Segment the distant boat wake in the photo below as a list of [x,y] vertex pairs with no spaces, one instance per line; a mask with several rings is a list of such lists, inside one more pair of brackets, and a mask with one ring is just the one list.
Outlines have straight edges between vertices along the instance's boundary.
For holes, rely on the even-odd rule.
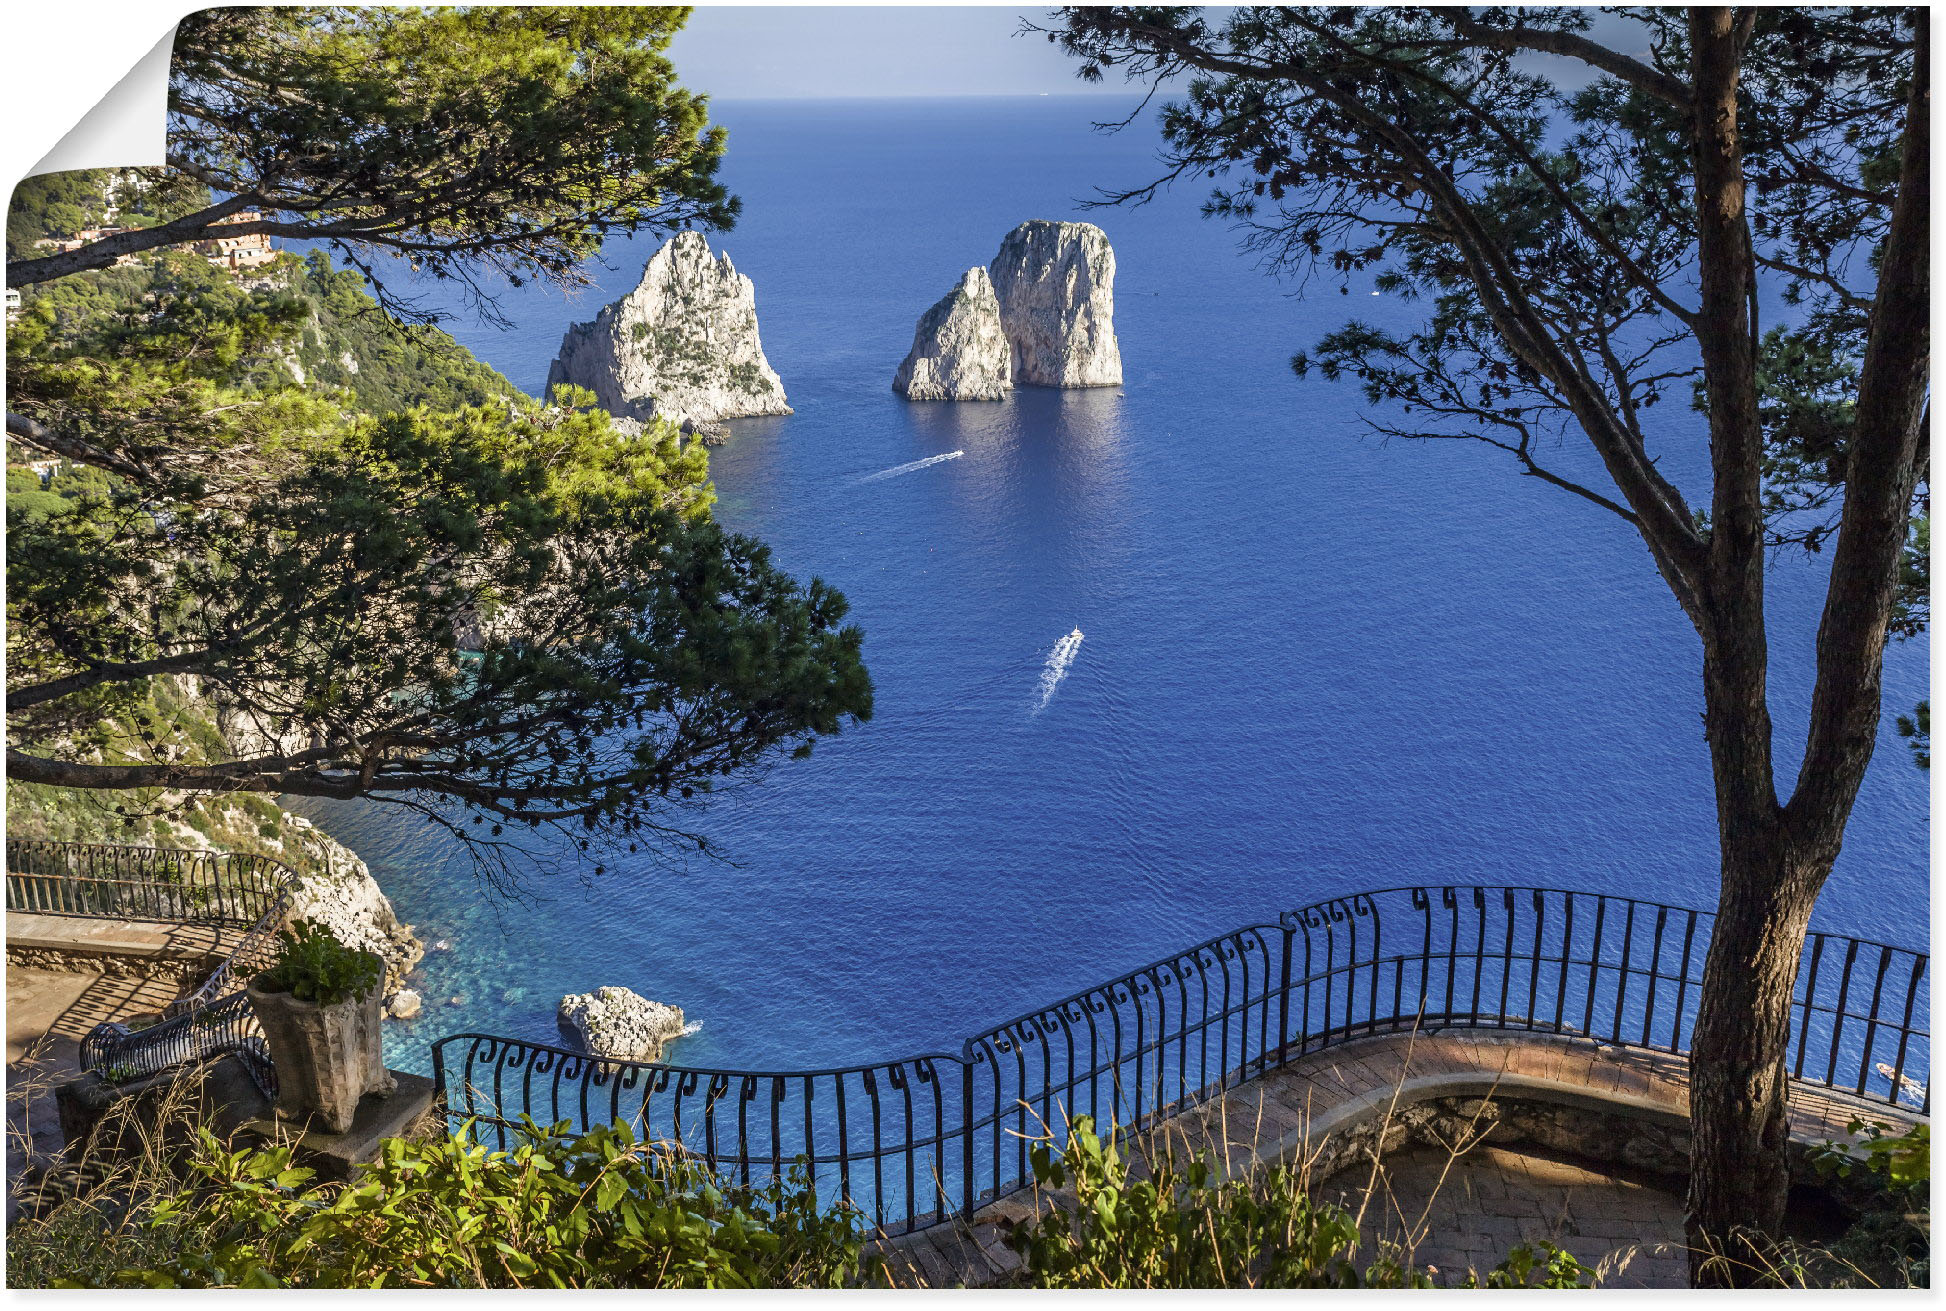
[[1039,687],[1039,698],[1032,713],[1036,715],[1045,709],[1064,678],[1077,654],[1084,636],[1077,626],[1072,632],[1062,637],[1051,650],[1042,671]]
[[868,475],[860,479],[861,484],[893,477],[943,462],[959,458],[964,454],[963,449],[904,464]]

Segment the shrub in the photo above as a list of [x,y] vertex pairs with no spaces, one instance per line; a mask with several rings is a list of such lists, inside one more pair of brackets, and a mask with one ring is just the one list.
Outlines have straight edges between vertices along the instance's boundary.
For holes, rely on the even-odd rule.
[[378,987],[383,977],[383,960],[375,954],[347,947],[328,928],[301,919],[279,934],[279,952],[273,964],[253,981],[261,992],[289,993],[296,999],[321,1005],[333,1005],[351,998],[363,996]]
[[[1023,1278],[1034,1286],[1054,1288],[1429,1288],[1431,1275],[1385,1250],[1360,1263],[1358,1221],[1343,1207],[1311,1198],[1302,1172],[1282,1165],[1222,1178],[1210,1157],[1162,1143],[1145,1157],[1146,1177],[1134,1177],[1133,1164],[1113,1133],[1104,1142],[1086,1116],[1072,1126],[1065,1153],[1057,1159],[1045,1143],[1031,1152],[1036,1191],[1062,1194],[1056,1204],[1011,1231],[1007,1242],[1023,1259]],[[1570,1254],[1550,1244],[1518,1247],[1485,1278],[1484,1286],[1499,1288],[1571,1288],[1591,1286],[1593,1275]]]
[[624,1124],[570,1137],[564,1124],[544,1130],[527,1121],[507,1151],[489,1150],[459,1133],[424,1142],[385,1140],[378,1159],[348,1184],[317,1184],[282,1145],[232,1153],[203,1131],[188,1187],[150,1200],[136,1224],[143,1264],[115,1270],[101,1284],[162,1287],[840,1287],[868,1273],[862,1228],[855,1212],[819,1208],[799,1165],[788,1180],[757,1188],[726,1189],[701,1163],[660,1145],[639,1143]]
[[1782,1255],[1784,1282],[1819,1287],[1929,1287],[1930,1136],[1928,1124],[1920,1123],[1903,1134],[1892,1134],[1882,1125],[1855,1119],[1848,1126],[1852,1143],[1826,1142],[1812,1149],[1809,1160],[1817,1174],[1864,1204],[1844,1234],[1826,1245],[1787,1245]]
[[[623,1123],[577,1135],[523,1121],[506,1150],[489,1150],[461,1131],[427,1141],[385,1140],[377,1159],[349,1183],[321,1183],[294,1162],[289,1144],[231,1151],[202,1129],[182,1165],[137,1171],[108,1195],[98,1192],[17,1224],[8,1236],[9,1282],[12,1286],[287,1287],[833,1288],[891,1281],[883,1260],[866,1250],[867,1223],[849,1206],[820,1206],[800,1160],[782,1181],[735,1188],[679,1148],[639,1141]],[[1358,1221],[1343,1207],[1310,1199],[1301,1172],[1283,1166],[1226,1179],[1201,1155],[1150,1154],[1143,1179],[1113,1136],[1105,1142],[1079,1121],[1061,1158],[1042,1145],[1033,1154],[1037,1193],[1060,1190],[1059,1203],[1015,1228],[1007,1241],[1023,1258],[1020,1283],[1061,1288],[1219,1287],[1430,1288],[1431,1273],[1388,1249],[1361,1260]],[[1587,1288],[1594,1276],[1565,1250],[1523,1244],[1472,1287]]]

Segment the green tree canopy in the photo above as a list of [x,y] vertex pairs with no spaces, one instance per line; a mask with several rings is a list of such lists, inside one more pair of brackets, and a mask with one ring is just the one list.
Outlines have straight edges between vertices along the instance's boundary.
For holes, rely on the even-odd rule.
[[[68,512],[9,516],[9,778],[68,787],[234,790],[397,800],[443,820],[455,800],[496,824],[564,823],[626,835],[675,832],[666,817],[783,744],[800,746],[870,708],[870,693],[842,598],[816,581],[804,589],[771,566],[764,547],[713,525],[704,453],[666,426],[624,437],[599,410],[505,400],[443,412],[420,407],[370,415],[344,394],[297,389],[277,368],[277,354],[307,321],[305,301],[285,291],[247,291],[191,255],[58,283],[33,299],[9,338],[12,393],[34,416],[113,458],[115,476],[62,503]],[[146,740],[140,759],[113,764],[78,757],[92,723],[140,702],[152,677],[188,675],[272,745],[216,757],[181,741]]]
[[[9,438],[85,467],[89,476],[9,494],[8,775],[12,782],[140,796],[249,792],[379,800],[412,807],[489,853],[542,825],[566,829],[580,844],[707,845],[685,817],[717,790],[871,712],[871,686],[840,594],[778,571],[763,546],[713,523],[705,453],[665,424],[625,435],[580,392],[544,404],[522,395],[434,327],[391,325],[370,296],[319,252],[241,280],[177,245],[196,239],[223,204],[144,234],[133,260],[38,267],[8,339]],[[355,249],[402,241],[432,271],[518,266],[569,279],[605,230],[728,217],[733,209],[712,178],[721,141],[659,55],[682,12],[623,10],[227,10],[198,15],[183,28],[173,155],[222,189],[267,188],[292,206],[292,227]],[[213,708],[227,735],[192,730],[153,708],[183,694]]]
[[39,240],[70,237],[103,219],[110,170],[75,170],[39,175],[23,180],[15,191],[8,213],[6,230],[7,258],[11,261],[34,256]]
[[[16,287],[111,264],[119,256],[219,235],[264,234],[330,243],[342,260],[373,277],[379,299],[397,314],[437,317],[387,289],[394,269],[466,282],[483,312],[494,312],[481,273],[578,285],[606,233],[733,223],[738,204],[714,178],[726,136],[708,124],[705,99],[680,87],[663,51],[688,14],[681,8],[616,6],[456,8],[241,7],[204,10],[183,20],[176,33],[170,91],[169,170],[147,178],[159,190],[204,187],[222,197],[149,229],[114,235],[62,255],[9,256],[8,283]],[[225,222],[248,210],[262,216],[249,222]]]

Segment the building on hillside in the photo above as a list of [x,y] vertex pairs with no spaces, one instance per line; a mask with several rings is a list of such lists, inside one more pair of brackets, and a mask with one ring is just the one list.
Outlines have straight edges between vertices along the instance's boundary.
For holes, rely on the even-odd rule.
[[[125,227],[103,226],[82,229],[69,238],[45,238],[34,243],[37,247],[58,254],[74,251],[107,237],[135,229]],[[138,263],[136,256],[124,254],[113,261],[115,268]]]
[[69,253],[107,237],[131,230],[124,227],[104,226],[84,228],[67,238],[42,239],[35,244],[50,250],[54,253]]
[[[259,232],[231,237],[217,237],[192,243],[191,249],[206,258],[212,266],[234,272],[253,270],[269,264],[277,254],[268,236]],[[43,239],[35,244],[56,253],[66,253],[133,228],[103,226],[83,229],[68,238]],[[242,211],[218,222],[222,224],[235,224],[261,220],[262,214],[256,211]],[[136,262],[136,256],[124,255],[114,262],[118,266]]]
[[[237,272],[258,268],[274,259],[277,254],[267,234],[253,233],[234,237],[220,237],[196,243],[194,249],[207,258],[212,265]],[[242,211],[219,222],[226,225],[258,221],[263,217],[258,211]]]

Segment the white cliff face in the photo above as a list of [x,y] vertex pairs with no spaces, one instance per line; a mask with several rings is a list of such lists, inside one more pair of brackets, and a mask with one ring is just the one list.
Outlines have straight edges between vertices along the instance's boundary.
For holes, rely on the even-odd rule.
[[1012,346],[1012,370],[1015,383],[1062,387],[1118,386],[1122,380],[1121,360],[1112,322],[1115,257],[1104,232],[1093,224],[1029,220],[1008,233],[989,268],[1004,330]]
[[639,286],[587,323],[570,326],[548,376],[547,388],[567,383],[593,391],[599,405],[617,417],[641,421],[659,417],[694,426],[734,417],[791,413],[778,375],[771,368],[761,348],[752,281],[736,272],[727,254],[713,258],[702,234],[684,231],[670,240],[647,262]]
[[913,400],[999,400],[1012,389],[1011,347],[1002,328],[999,304],[987,270],[978,266],[968,271],[956,287],[927,311],[917,326],[911,351],[899,367],[892,387]]

